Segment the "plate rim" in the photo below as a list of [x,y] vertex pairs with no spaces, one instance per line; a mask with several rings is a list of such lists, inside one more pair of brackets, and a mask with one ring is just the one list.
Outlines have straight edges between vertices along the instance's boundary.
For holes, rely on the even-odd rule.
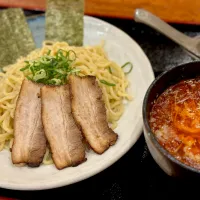
[[[49,181],[48,184],[46,182],[42,186],[40,182],[28,185],[26,184],[28,183],[11,183],[8,181],[3,181],[3,183],[0,179],[0,187],[2,188],[20,190],[40,190],[51,189],[69,185],[82,181],[95,175],[101,172],[111,166],[127,153],[133,146],[138,140],[142,133],[143,127],[142,116],[139,120],[139,123],[138,123],[140,127],[138,128],[140,133],[128,144],[123,149],[123,151],[121,151],[114,157],[108,162],[92,171],[85,174],[69,182],[67,179],[62,179],[58,181]],[[95,20],[96,22],[100,21],[99,22],[111,27],[122,33],[132,41],[137,46],[137,50],[141,52],[140,53],[147,64],[146,68],[148,69],[148,75],[151,80],[149,81],[153,81],[155,78],[152,66],[147,56],[139,44],[125,32],[119,28],[114,25],[110,24],[110,23],[98,18],[86,15],[84,15],[84,21],[87,20]],[[45,17],[45,14],[41,14],[39,15],[38,15],[27,17],[27,21],[29,19],[33,19],[41,17]]]

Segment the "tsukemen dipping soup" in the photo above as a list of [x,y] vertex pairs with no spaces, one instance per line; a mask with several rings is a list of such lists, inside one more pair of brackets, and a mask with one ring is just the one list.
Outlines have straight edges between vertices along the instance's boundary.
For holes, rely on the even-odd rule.
[[176,84],[171,86],[162,93],[155,101],[153,105],[152,109],[150,113],[150,120],[149,120],[151,128],[157,139],[160,144],[174,157],[185,164],[195,168],[200,169],[200,78],[184,80]]

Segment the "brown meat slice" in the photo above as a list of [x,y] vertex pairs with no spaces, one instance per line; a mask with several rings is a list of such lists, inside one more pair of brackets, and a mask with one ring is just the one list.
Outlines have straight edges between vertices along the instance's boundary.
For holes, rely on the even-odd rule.
[[75,120],[81,127],[84,135],[87,141],[91,147],[96,153],[101,154],[106,150],[112,145],[114,145],[118,137],[118,136],[108,125],[106,117],[106,109],[104,103],[102,99],[102,92],[97,82],[95,77],[91,76],[82,77],[74,76],[70,76],[69,78],[71,98],[72,108],[72,112]]
[[26,79],[24,79],[17,102],[16,107],[14,119],[14,141],[12,149],[12,160],[13,164],[27,163],[30,166],[39,166],[43,159],[46,149],[46,140],[43,128],[41,117],[41,104],[40,91],[41,85],[32,82]]
[[60,169],[70,166],[75,166],[84,161],[85,159],[85,149],[82,140],[83,139],[81,133],[76,124],[73,118],[71,111],[71,105],[69,93],[69,85],[63,85],[61,86],[45,86],[41,89],[42,103],[42,119],[46,136],[51,148],[53,160],[57,168]]

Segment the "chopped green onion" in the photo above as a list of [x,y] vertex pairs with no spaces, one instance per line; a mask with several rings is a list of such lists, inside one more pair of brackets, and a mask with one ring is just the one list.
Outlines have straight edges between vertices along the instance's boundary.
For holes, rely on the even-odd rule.
[[[29,68],[29,65],[25,66],[25,67],[20,69],[20,71],[24,71]],[[27,62],[26,60],[25,62]]]
[[112,70],[111,67],[108,67],[108,69],[110,73],[111,74],[112,74]]
[[69,60],[71,61],[75,61],[76,59],[76,54],[73,50],[69,50],[68,52]]
[[47,53],[47,55],[50,55],[51,51],[50,49]]
[[30,61],[25,61],[26,64],[25,67],[20,69],[22,71],[29,70],[31,73],[31,75],[27,76],[27,79],[40,83],[46,84],[57,85],[65,84],[70,74],[76,74],[81,71],[80,70],[80,69],[72,67],[73,62],[76,60],[76,54],[75,52],[71,50],[67,51],[60,49],[59,49],[54,57],[50,55],[51,51],[49,50],[46,55],[45,55],[41,57],[36,60]]
[[104,80],[100,80],[101,83],[109,86],[115,86],[117,84],[111,83],[110,83]]
[[28,75],[27,78],[28,80],[32,80],[32,77],[31,79]]
[[46,71],[43,69],[39,70],[41,71],[37,71],[33,77],[33,79],[36,83],[37,82],[42,79],[45,79],[47,76]]
[[61,80],[59,79],[53,78],[55,79],[51,79],[52,86],[53,85],[60,85],[61,84]]
[[76,73],[81,71],[82,70],[75,68],[77,69],[72,69],[72,71],[70,72]]
[[131,68],[126,72],[123,73],[128,74],[132,71],[133,67],[133,64],[130,62],[126,62],[125,64],[120,67],[123,68],[130,66],[129,67]]

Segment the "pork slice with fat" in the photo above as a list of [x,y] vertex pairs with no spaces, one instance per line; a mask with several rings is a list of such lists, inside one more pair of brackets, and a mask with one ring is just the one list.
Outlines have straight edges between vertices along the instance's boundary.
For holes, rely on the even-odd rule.
[[76,124],[72,115],[71,110],[71,105],[69,91],[69,85],[63,85],[61,86],[45,86],[41,89],[42,103],[42,119],[46,136],[51,148],[53,161],[58,169],[61,169],[70,166],[75,166],[77,165],[85,160],[85,149],[82,140],[83,139],[81,133]]
[[112,145],[114,145],[118,137],[118,135],[110,128],[109,128],[106,116],[106,110],[105,105],[102,99],[102,92],[96,80],[96,77],[90,76],[81,77],[75,76],[70,76],[69,79],[71,97],[72,111],[75,121],[81,126],[84,136],[91,147],[96,153],[101,154],[106,150]]
[[26,163],[30,166],[39,166],[43,159],[46,149],[46,140],[43,128],[41,117],[41,104],[40,91],[41,85],[28,80],[24,78],[21,88],[17,102],[15,111],[14,122],[14,142],[12,148],[12,160],[13,164],[17,164]]

